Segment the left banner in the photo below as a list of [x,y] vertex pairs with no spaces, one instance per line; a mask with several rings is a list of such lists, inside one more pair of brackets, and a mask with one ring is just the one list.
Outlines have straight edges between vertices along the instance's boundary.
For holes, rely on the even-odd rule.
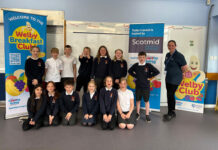
[[6,101],[6,114],[5,119],[22,116],[27,114],[27,101],[29,97],[29,93],[27,85],[27,78],[24,71],[25,63],[26,59],[31,56],[30,50],[32,46],[38,46],[40,49],[40,53],[39,57],[41,57],[45,62],[46,56],[46,33],[47,17],[45,16],[17,12],[4,10],[4,30],[5,52],[5,79]]

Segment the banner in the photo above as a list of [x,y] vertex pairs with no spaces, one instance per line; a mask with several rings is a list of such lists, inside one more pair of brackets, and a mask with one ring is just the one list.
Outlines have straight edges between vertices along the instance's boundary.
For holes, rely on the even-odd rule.
[[175,95],[176,97],[176,109],[181,110],[189,111],[193,112],[202,113],[204,112],[204,108],[205,90],[205,74],[203,71],[199,70],[200,66],[200,62],[197,56],[191,56],[189,64],[189,71],[185,72],[185,76],[178,88]]
[[24,71],[25,63],[26,59],[31,56],[30,49],[33,46],[38,46],[41,51],[39,55],[45,61],[46,47],[46,31],[47,17],[38,15],[9,11],[4,10],[4,30],[5,52],[5,71],[6,105],[6,119],[21,116],[27,114],[27,101],[29,97],[29,92],[27,86],[27,78]]
[[[133,64],[138,62],[138,53],[142,51],[146,52],[147,53],[146,62],[151,64],[155,67],[161,72],[162,61],[163,45],[164,28],[164,24],[132,24],[130,25],[129,36],[129,66],[130,68]],[[150,108],[151,110],[160,111],[160,105],[161,85],[161,73],[159,75],[152,79],[150,79],[150,99],[149,97],[150,104]],[[135,94],[135,79],[131,76],[129,75],[127,79],[128,83],[128,88],[132,90]],[[145,105],[144,100],[141,100],[141,107],[145,109]]]

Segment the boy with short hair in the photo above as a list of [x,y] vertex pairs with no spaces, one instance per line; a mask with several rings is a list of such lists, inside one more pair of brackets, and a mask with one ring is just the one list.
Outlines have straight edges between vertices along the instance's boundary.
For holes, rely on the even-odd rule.
[[52,48],[51,51],[51,55],[52,57],[46,60],[45,65],[45,70],[46,74],[45,81],[46,83],[50,81],[53,81],[55,84],[56,88],[58,92],[61,92],[61,83],[60,85],[61,77],[61,72],[63,69],[63,63],[58,57],[59,53],[59,49],[57,48]]
[[61,74],[61,77],[62,89],[64,92],[64,86],[63,86],[65,81],[70,79],[72,81],[76,82],[76,80],[77,74],[76,76],[77,70],[76,66],[77,60],[75,57],[71,56],[72,51],[72,47],[70,45],[66,45],[64,49],[64,55],[59,58],[62,60],[63,64],[63,70]]
[[149,103],[150,87],[150,82],[149,78],[151,78],[159,74],[160,73],[154,66],[149,63],[146,63],[146,53],[144,52],[139,52],[138,54],[138,58],[139,62],[134,64],[129,70],[128,73],[136,79],[136,93],[135,91],[136,97],[136,108],[137,112],[136,117],[138,121],[140,117],[140,104],[141,98],[143,98],[145,102],[146,106],[146,120],[149,124],[151,121],[151,120],[149,116],[149,111],[150,107]]
[[64,83],[64,85],[65,91],[61,94],[60,99],[61,114],[62,118],[62,124],[65,125],[75,125],[76,123],[77,114],[80,102],[80,100],[79,96],[77,92],[73,91],[74,89],[74,81],[68,80],[67,79]]

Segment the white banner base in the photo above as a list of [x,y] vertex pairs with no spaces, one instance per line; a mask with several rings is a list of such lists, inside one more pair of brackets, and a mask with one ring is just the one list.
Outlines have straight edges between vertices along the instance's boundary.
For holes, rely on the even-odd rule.
[[5,114],[5,119],[10,119],[19,117],[26,116],[29,114],[27,113],[17,113],[19,114],[6,115]]

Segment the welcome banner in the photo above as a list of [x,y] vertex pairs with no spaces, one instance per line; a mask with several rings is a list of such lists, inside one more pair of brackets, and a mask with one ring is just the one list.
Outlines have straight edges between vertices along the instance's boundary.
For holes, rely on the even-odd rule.
[[[132,24],[130,25],[129,36],[129,66],[130,68],[133,64],[138,62],[138,53],[142,51],[146,52],[147,54],[147,58],[146,63],[150,63],[154,66],[161,72],[162,58],[163,48],[164,25],[165,24]],[[150,100],[150,106],[151,110],[160,111],[160,105],[161,85],[161,73],[159,75],[152,79],[150,79],[150,97],[149,102]],[[135,79],[131,76],[129,75],[127,79],[128,81],[128,86],[134,93],[135,91]],[[144,100],[141,100],[141,107],[145,109],[145,105]]]
[[32,46],[38,46],[41,50],[39,57],[45,60],[46,48],[46,33],[47,17],[38,15],[17,12],[4,10],[4,30],[5,52],[5,78],[6,100],[6,119],[21,116],[27,114],[27,101],[29,97],[29,92],[27,86],[27,78],[24,71],[25,63],[26,59],[31,56],[30,50]]

